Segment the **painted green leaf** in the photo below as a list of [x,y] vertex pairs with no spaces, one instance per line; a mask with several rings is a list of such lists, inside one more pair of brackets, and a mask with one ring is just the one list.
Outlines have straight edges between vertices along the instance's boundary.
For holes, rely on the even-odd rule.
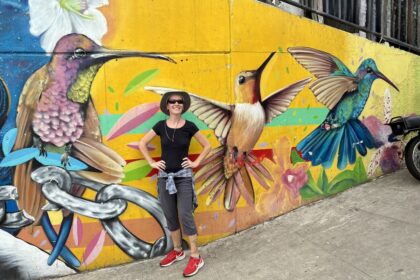
[[145,71],[136,76],[131,80],[127,86],[124,91],[124,96],[128,95],[151,80],[152,79],[159,73],[159,69],[152,69]]
[[335,194],[343,191],[355,185],[355,180],[353,179],[346,179],[337,183],[332,187],[331,187],[329,192],[327,193],[330,194]]
[[305,200],[311,200],[313,199],[322,197],[324,195],[319,194],[315,192],[307,185],[306,185],[299,190],[301,197]]
[[137,160],[139,161],[134,161],[127,164],[124,168],[125,177],[122,182],[125,182],[142,179],[148,175],[152,169],[151,167],[146,160]]
[[291,154],[291,161],[294,165],[295,164],[299,162],[305,162],[305,160],[301,158],[299,154],[296,149],[292,149]]
[[119,109],[119,102],[115,102],[115,110],[118,111]]
[[328,188],[328,178],[326,174],[325,169],[322,169],[320,174],[318,180],[317,184],[320,189],[321,187],[322,193],[326,193],[326,192]]
[[356,180],[357,183],[359,184],[364,182],[367,181],[368,177],[366,171],[363,161],[361,157],[358,157],[356,161],[356,163],[353,170]]
[[307,184],[306,184],[314,193],[323,194],[323,192],[319,186],[315,181],[310,171],[307,171],[308,179]]
[[336,186],[341,184],[341,182],[347,181],[351,181],[353,185],[356,185],[357,183],[354,172],[349,170],[345,170],[339,174],[331,181],[327,190],[328,193],[333,193],[331,192],[337,188],[338,187]]
[[115,91],[113,87],[112,86],[108,86],[107,89],[110,93],[115,93]]

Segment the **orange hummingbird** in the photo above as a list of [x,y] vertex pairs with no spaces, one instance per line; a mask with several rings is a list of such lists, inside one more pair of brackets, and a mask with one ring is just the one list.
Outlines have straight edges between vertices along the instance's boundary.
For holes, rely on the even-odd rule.
[[[213,202],[224,192],[224,207],[229,211],[233,211],[241,194],[250,206],[254,204],[255,196],[250,174],[265,188],[270,188],[265,180],[273,180],[268,170],[251,152],[261,135],[265,124],[270,123],[272,119],[286,111],[294,98],[312,78],[304,79],[275,91],[263,100],[261,98],[261,90],[260,86],[262,73],[265,68],[275,53],[273,51],[257,70],[250,70],[242,71],[236,76],[234,92],[235,96],[235,104],[227,104],[203,98],[191,93],[191,105],[189,110],[213,130],[221,143],[221,145],[213,150],[202,163],[200,169],[195,176],[196,182],[205,181],[197,193],[202,194],[209,192],[206,204],[209,205]],[[161,94],[171,91],[180,91],[176,89],[149,86],[144,88]]]

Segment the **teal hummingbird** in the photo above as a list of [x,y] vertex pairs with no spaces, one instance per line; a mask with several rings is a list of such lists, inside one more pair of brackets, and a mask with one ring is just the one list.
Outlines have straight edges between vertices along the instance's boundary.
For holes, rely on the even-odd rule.
[[370,58],[364,60],[354,74],[336,57],[323,51],[305,47],[292,47],[287,50],[297,61],[317,78],[309,87],[319,101],[330,109],[324,121],[313,131],[297,144],[297,150],[305,160],[311,161],[314,166],[322,164],[325,169],[331,167],[338,149],[338,156],[337,167],[344,170],[347,165],[355,163],[356,157],[356,151],[364,157],[367,153],[367,149],[375,148],[375,141],[366,126],[358,119],[364,108],[369,96],[373,82],[378,78],[383,80],[399,91],[396,85],[389,80],[384,74],[380,72],[374,60]]

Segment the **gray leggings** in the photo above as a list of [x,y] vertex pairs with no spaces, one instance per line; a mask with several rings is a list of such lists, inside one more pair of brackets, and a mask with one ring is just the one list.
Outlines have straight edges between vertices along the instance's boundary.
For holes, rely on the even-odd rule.
[[158,198],[164,213],[170,231],[175,231],[180,228],[179,219],[181,220],[184,233],[189,236],[197,234],[196,227],[193,216],[193,201],[192,178],[188,177],[183,177],[179,178],[174,178],[175,184],[177,189],[177,193],[170,195],[166,189],[166,178],[158,178]]

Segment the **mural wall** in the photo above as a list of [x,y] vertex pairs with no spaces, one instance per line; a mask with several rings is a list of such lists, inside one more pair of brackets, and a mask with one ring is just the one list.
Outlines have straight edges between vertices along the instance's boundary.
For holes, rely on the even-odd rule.
[[[228,1],[183,1],[49,0],[0,0],[0,137],[1,149],[0,174],[0,233],[6,235],[0,243],[0,270],[6,275],[39,277],[94,269],[162,255],[170,249],[172,245],[156,192],[156,171],[151,169],[138,150],[138,141],[158,121],[166,117],[159,109],[160,94],[176,89],[190,92],[193,103],[184,117],[195,123],[211,142],[213,150],[196,173],[199,206],[195,213],[198,229],[198,240],[201,245],[245,229],[308,203],[336,193],[402,167],[404,143],[387,141],[391,130],[384,124],[396,115],[419,114],[419,60],[417,56],[300,18],[254,0]],[[35,250],[40,255],[35,269],[22,256]],[[148,147],[155,160],[160,156],[159,140],[155,139]],[[197,157],[201,147],[193,140],[190,152],[191,159]]]

